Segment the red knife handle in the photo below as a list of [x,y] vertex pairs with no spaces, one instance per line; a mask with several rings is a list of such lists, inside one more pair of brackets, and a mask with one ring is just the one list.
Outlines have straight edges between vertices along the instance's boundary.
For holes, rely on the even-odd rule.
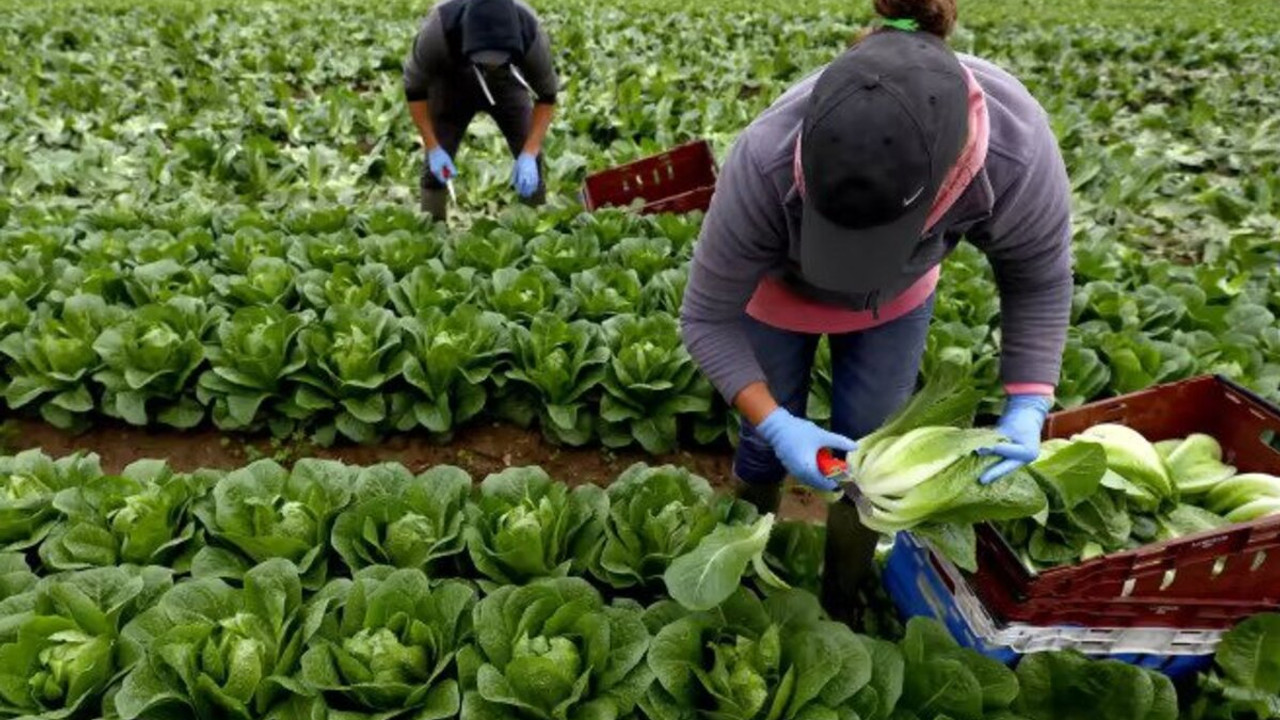
[[831,478],[841,477],[847,474],[849,470],[847,462],[838,458],[828,449],[820,449],[817,456],[817,463],[819,471],[824,477]]

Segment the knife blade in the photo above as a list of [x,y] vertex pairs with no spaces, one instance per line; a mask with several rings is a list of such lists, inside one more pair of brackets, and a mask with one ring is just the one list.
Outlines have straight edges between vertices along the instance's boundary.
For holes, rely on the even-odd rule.
[[851,468],[845,460],[838,458],[828,449],[824,448],[818,452],[817,461],[820,472],[826,477],[837,482],[845,498],[851,501],[864,516],[871,516],[874,512],[873,506],[861,492],[851,476]]

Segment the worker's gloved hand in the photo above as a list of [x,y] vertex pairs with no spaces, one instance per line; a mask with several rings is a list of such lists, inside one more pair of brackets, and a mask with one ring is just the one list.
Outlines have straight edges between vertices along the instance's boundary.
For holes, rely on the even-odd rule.
[[536,192],[539,185],[539,174],[537,162],[535,156],[527,153],[521,153],[516,159],[513,172],[513,186],[520,197],[529,198]]
[[1042,395],[1013,395],[1008,398],[1002,418],[997,425],[997,430],[1009,440],[978,451],[979,455],[999,457],[1000,461],[984,472],[979,479],[980,484],[987,485],[1036,460],[1039,455],[1042,430],[1046,417],[1052,406],[1052,399]]
[[457,172],[449,153],[441,147],[438,146],[427,153],[427,159],[429,170],[436,180],[442,183],[446,183],[453,179]]
[[808,420],[796,417],[784,408],[779,407],[767,416],[757,427],[758,432],[766,440],[789,473],[800,482],[819,490],[829,492],[837,489],[838,483],[822,475],[818,467],[817,458],[820,450],[829,449],[837,451],[852,452],[857,449],[857,443],[850,439],[824,430]]

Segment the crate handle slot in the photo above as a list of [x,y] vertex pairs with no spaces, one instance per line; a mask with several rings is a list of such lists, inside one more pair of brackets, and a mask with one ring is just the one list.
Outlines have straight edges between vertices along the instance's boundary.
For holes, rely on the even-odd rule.
[[1274,452],[1280,455],[1280,434],[1273,429],[1267,428],[1260,433],[1259,438],[1260,442]]
[[1127,415],[1128,404],[1124,402],[1118,402],[1104,408],[1103,417],[1099,420],[1110,421],[1115,421],[1119,420]]
[[1266,562],[1267,554],[1265,550],[1259,550],[1254,556],[1253,561],[1251,565],[1250,572],[1257,572],[1263,565]]
[[1120,593],[1120,597],[1128,597],[1132,595],[1136,584],[1136,578],[1131,577],[1126,579]]
[[1219,576],[1225,571],[1228,560],[1227,556],[1220,556],[1216,558],[1211,570],[1210,575],[1211,579],[1217,578]]
[[1172,585],[1177,575],[1177,569],[1167,569],[1164,574],[1159,589],[1162,592]]

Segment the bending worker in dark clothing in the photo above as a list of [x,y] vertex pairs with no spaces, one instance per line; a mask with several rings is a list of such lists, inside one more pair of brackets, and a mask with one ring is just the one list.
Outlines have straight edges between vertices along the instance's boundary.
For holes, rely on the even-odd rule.
[[453,161],[470,122],[478,112],[487,112],[500,128],[515,159],[511,183],[518,194],[527,204],[538,205],[546,198],[541,150],[553,115],[559,81],[553,67],[549,38],[532,9],[517,0],[447,0],[434,7],[421,26],[404,67],[404,89],[409,108],[426,152],[421,182],[421,208],[439,220],[446,219],[449,194],[446,185],[458,174]]
[[[1059,377],[1072,296],[1070,202],[1067,172],[1045,112],[1017,79],[987,61],[954,53],[945,42],[956,18],[954,0],[876,0],[885,22],[826,67],[787,91],[740,135],[724,163],[694,256],[682,309],[682,333],[690,353],[720,392],[745,417],[734,467],[742,495],[764,510],[776,511],[785,474],[821,490],[835,489],[816,467],[819,449],[848,452],[906,402],[915,389],[943,259],[963,237],[984,251],[993,266],[1001,300],[1002,376],[1008,397],[998,428],[1009,441],[981,451],[1001,459],[973,482],[990,483],[1038,457],[1042,429]],[[823,593],[828,612],[838,615],[870,564],[877,536],[862,526],[851,501],[830,507]],[[824,333],[829,338],[833,364],[832,433],[804,418],[815,348]]]

